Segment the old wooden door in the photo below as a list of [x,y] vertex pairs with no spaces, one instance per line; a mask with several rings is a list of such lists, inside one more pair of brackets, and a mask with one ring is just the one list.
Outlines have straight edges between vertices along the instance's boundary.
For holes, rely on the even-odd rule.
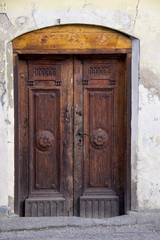
[[21,216],[76,216],[102,218],[124,214],[125,180],[126,148],[126,80],[124,72],[125,61],[123,55],[78,55],[74,56],[70,55],[40,55],[36,56],[22,55],[19,59],[18,98],[19,106],[18,110],[19,120],[19,129],[18,142],[20,171],[19,188],[19,212]]

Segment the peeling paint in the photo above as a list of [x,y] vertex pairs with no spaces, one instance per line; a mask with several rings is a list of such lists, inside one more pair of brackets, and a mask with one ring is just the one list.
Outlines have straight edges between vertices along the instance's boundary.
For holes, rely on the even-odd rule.
[[[159,160],[160,152],[160,145],[159,147],[160,141],[160,111],[157,111],[157,109],[160,109],[160,103],[159,96],[155,93],[155,89],[148,89],[141,85],[140,86],[140,106],[141,110],[139,113],[139,136],[138,143],[139,147],[138,160],[138,202],[138,206],[140,210],[155,208],[155,209],[159,209],[160,203],[159,193],[160,187],[159,177],[160,167],[160,158]],[[143,194],[140,193],[143,191]]]
[[156,95],[160,97],[160,76],[159,74],[155,74],[150,68],[142,68],[140,72],[140,84],[143,84],[144,87],[150,90],[150,91],[148,96],[152,96]]
[[21,16],[17,18],[15,22],[17,22],[15,23],[21,27],[23,27],[25,23],[26,25],[28,21],[28,17],[22,16]]
[[3,108],[5,104],[4,98],[6,93],[5,83],[4,82],[0,82],[0,102]]
[[5,121],[7,124],[11,124],[11,122],[7,119],[5,119]]

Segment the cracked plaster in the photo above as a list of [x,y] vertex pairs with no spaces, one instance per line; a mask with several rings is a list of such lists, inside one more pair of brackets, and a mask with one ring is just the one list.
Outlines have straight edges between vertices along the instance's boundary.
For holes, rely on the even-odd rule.
[[140,1],[141,0],[138,0],[136,7],[136,13],[134,19],[133,27],[132,31],[134,34],[134,29],[135,27],[138,14],[138,9]]

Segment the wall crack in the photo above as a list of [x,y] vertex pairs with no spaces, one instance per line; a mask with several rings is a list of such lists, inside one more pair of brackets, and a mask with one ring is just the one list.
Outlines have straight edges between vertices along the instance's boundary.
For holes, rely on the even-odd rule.
[[35,17],[34,15],[36,11],[35,4],[34,5],[31,13],[32,15],[32,17],[35,24],[36,28],[38,28]]
[[139,7],[140,1],[141,0],[138,0],[136,7],[136,12],[134,20],[132,32],[133,32],[135,27],[138,14]]
[[92,5],[92,3],[88,3],[88,0],[85,0],[85,1],[81,10],[82,18],[82,23],[83,21],[83,14],[85,10],[86,7],[90,5]]
[[0,101],[3,108],[5,104],[4,98],[6,93],[5,83],[4,82],[0,82],[0,86],[1,92],[2,92],[0,96]]

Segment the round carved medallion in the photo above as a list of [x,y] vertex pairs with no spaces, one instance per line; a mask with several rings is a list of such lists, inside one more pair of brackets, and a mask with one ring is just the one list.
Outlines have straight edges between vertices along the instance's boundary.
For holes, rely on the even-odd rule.
[[37,148],[41,150],[42,151],[48,151],[52,150],[53,146],[54,148],[55,142],[55,138],[53,134],[54,133],[52,133],[49,131],[39,131],[36,135],[36,144]]
[[97,149],[101,149],[105,147],[107,145],[108,139],[108,134],[105,130],[101,129],[96,129],[98,130],[95,130],[91,133],[90,142],[93,147]]

